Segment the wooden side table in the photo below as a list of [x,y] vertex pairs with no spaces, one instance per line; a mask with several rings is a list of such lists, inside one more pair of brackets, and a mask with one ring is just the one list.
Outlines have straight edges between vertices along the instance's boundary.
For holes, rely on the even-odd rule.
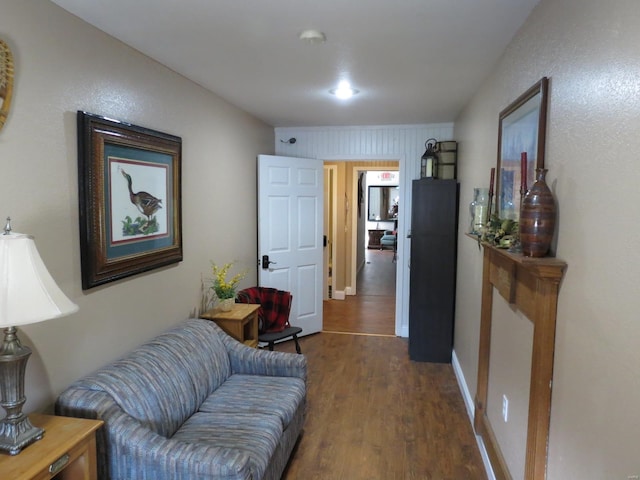
[[231,311],[226,312],[216,308],[209,310],[201,315],[202,318],[214,321],[219,326],[229,335],[248,346],[255,348],[258,346],[258,316],[259,304],[243,304],[235,303]]
[[381,247],[380,239],[384,235],[385,229],[369,229],[368,232],[368,242],[367,249],[380,249]]
[[97,480],[96,447],[95,432],[104,422],[100,420],[95,420],[37,414],[33,414],[28,416],[32,424],[45,430],[43,438],[26,447],[18,455],[0,454],[0,479],[23,480]]

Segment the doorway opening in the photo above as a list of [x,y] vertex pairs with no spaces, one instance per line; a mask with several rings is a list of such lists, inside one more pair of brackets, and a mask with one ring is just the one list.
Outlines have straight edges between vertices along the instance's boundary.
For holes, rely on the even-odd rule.
[[[324,253],[328,258],[325,263],[326,292],[324,306],[323,330],[330,332],[396,336],[396,289],[397,265],[395,261],[396,247],[394,243],[382,245],[379,241],[383,234],[397,231],[399,193],[399,162],[391,160],[378,161],[325,161],[325,193],[331,197],[325,199],[325,232],[327,240]],[[380,186],[391,187],[372,193],[370,202],[369,186]],[[379,242],[368,240],[372,234]]]

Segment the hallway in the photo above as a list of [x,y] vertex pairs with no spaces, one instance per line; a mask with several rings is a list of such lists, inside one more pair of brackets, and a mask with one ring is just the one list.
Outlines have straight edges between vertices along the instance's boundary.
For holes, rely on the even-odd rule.
[[[293,480],[488,480],[469,418],[451,365],[415,362],[409,359],[406,339],[397,337],[325,333],[300,338],[302,351],[308,359],[308,393],[307,416],[304,430],[282,479]],[[285,342],[277,347],[281,351],[295,353],[293,342]]]
[[324,302],[323,331],[327,332],[395,336],[395,300],[396,278],[396,263],[392,261],[393,257],[393,250],[366,250],[366,263],[358,274],[357,283],[357,296],[347,296],[345,300],[328,300]]

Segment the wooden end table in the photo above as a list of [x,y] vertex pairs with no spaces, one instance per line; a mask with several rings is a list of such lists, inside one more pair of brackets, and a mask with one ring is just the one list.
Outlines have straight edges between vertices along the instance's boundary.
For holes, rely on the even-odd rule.
[[368,240],[367,249],[380,249],[381,245],[380,240],[384,234],[385,230],[383,229],[369,229],[368,232]]
[[7,453],[0,453],[0,479],[25,480],[97,480],[96,444],[95,431],[102,426],[104,421],[48,415],[33,414],[28,417],[32,424],[45,430],[43,438],[24,448],[19,454],[12,456]]
[[201,315],[202,318],[214,321],[219,326],[228,334],[240,342],[250,347],[257,348],[258,344],[258,316],[259,304],[251,304],[235,303],[231,311],[223,311],[218,308],[211,309]]

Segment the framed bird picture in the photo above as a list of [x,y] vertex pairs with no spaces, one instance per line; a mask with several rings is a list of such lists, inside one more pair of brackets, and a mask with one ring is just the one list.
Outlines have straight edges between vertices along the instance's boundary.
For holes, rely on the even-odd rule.
[[77,111],[78,135],[78,163],[82,280],[82,286],[85,290],[130,276],[181,261],[183,257],[181,227],[181,138],[176,136],[85,112]]

